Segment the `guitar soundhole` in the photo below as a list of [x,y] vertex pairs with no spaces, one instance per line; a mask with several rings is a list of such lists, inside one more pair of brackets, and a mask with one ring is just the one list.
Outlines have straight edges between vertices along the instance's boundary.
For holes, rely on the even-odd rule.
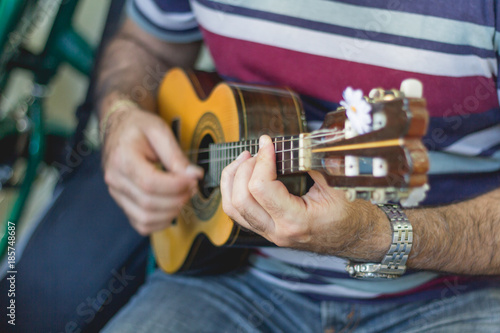
[[213,172],[210,172],[210,159],[209,148],[210,144],[214,143],[213,138],[209,135],[205,135],[201,141],[197,158],[198,164],[200,166],[204,169],[204,178],[199,181],[199,192],[205,199],[209,198],[213,191],[216,186],[216,182]]

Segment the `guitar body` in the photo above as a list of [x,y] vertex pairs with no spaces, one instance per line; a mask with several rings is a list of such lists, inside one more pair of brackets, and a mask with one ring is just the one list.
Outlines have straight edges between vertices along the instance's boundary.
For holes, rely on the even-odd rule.
[[[305,119],[299,98],[291,90],[221,82],[215,74],[188,72],[179,69],[173,69],[167,73],[159,92],[159,114],[172,127],[181,147],[193,162],[203,166],[203,160],[208,158],[209,145],[214,143],[235,142],[242,140],[257,140],[263,133],[273,137],[297,134],[305,131]],[[206,264],[199,258],[209,258],[221,251],[220,247],[251,244],[258,245],[267,242],[258,236],[242,230],[222,211],[220,187],[211,185],[209,177],[219,174],[223,170],[209,170],[205,167],[206,178],[199,183],[199,191],[182,210],[180,215],[171,227],[152,235],[152,243],[158,264],[166,273],[171,273],[194,270]],[[283,179],[292,193],[300,194],[304,192],[306,184],[304,176],[288,176]],[[224,159],[230,153],[224,152]]]

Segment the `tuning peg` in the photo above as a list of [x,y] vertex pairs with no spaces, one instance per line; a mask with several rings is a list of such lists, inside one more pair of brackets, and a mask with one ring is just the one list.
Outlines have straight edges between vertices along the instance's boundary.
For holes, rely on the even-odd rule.
[[422,82],[416,79],[407,79],[403,81],[402,81],[400,89],[400,91],[404,93],[406,97],[413,98],[422,98],[423,94],[423,86]]
[[371,202],[375,204],[382,203],[386,203],[390,201],[397,201],[399,198],[398,191],[392,189],[388,189],[383,188],[379,189],[376,189],[372,192],[371,197]]
[[349,189],[345,189],[345,195],[347,200],[351,202],[357,199],[370,200],[371,196],[371,192],[369,189],[363,190],[359,190],[351,188],[347,188]]
[[424,200],[426,196],[426,192],[431,188],[428,184],[424,184],[423,186],[411,189],[409,193],[408,197],[401,200],[401,205],[404,207],[413,207],[417,206],[420,202]]
[[385,94],[385,90],[381,88],[373,88],[369,93],[369,98],[374,99],[381,99]]

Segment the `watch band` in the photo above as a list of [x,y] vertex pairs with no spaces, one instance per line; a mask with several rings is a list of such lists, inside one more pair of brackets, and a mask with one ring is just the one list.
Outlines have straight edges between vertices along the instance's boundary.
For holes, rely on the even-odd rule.
[[365,263],[349,262],[346,266],[346,270],[352,277],[359,278],[396,278],[402,275],[406,270],[406,263],[412,246],[413,238],[413,232],[411,224],[399,205],[393,204],[377,204],[382,209],[389,219],[393,232],[392,243],[387,253],[384,257],[381,263]]

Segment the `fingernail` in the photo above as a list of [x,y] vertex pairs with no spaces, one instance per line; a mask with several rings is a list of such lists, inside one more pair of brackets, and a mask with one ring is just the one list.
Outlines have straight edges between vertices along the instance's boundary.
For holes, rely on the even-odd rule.
[[185,171],[186,174],[198,177],[202,175],[204,171],[203,170],[201,167],[194,165],[191,164],[190,166],[189,164]]
[[259,139],[259,149],[263,147],[270,142],[270,140],[268,136],[262,135]]

